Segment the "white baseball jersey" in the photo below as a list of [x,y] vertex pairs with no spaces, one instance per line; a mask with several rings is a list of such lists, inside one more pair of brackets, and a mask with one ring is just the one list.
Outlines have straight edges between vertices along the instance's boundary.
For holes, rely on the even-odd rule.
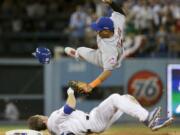
[[84,47],[81,47],[77,49],[77,58],[79,55],[81,56],[87,61],[101,67],[105,70],[112,70],[116,68],[120,67],[122,59],[123,49],[123,44],[122,46],[123,38],[123,32],[125,25],[125,16],[122,14],[118,12],[113,12],[111,16],[111,18],[114,24],[114,35],[110,38],[101,38],[98,34],[97,37],[97,41],[98,49],[96,50]]
[[75,134],[82,135],[87,132],[87,129],[88,127],[86,118],[87,114],[81,111],[75,110],[77,111],[73,111],[70,115],[64,113],[63,109],[64,109],[63,107],[58,110],[54,111],[50,116],[48,120],[48,128],[50,132],[55,134],[56,135],[60,135],[64,133],[64,134],[69,132],[73,132]]
[[[48,125],[47,123],[48,129],[52,134],[59,135],[65,135],[68,133],[73,133],[76,135],[85,135],[89,131],[97,133],[98,132],[102,132],[105,128],[104,124],[101,124],[97,122],[97,119],[89,119],[90,115],[79,110],[77,110],[73,111],[70,115],[64,113],[63,108],[64,107],[60,108],[60,109],[53,112],[48,119]],[[91,118],[93,118],[92,116]]]
[[130,116],[138,118],[141,121],[145,121],[148,116],[148,111],[145,110],[132,96],[126,95],[113,94],[96,107],[88,114],[83,112],[84,111],[76,110],[72,112],[72,113],[68,115],[64,113],[63,107],[58,110],[54,111],[50,116],[48,120],[47,126],[49,131],[54,135],[65,135],[68,133],[72,133],[76,135],[86,135],[88,131],[90,131],[94,133],[100,133],[104,131],[112,125],[115,121],[119,119],[120,116],[124,113],[129,114]]

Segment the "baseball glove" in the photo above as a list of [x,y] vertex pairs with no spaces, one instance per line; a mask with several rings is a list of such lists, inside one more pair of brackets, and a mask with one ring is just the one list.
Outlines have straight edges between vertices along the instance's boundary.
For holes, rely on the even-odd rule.
[[72,80],[68,82],[68,86],[71,87],[71,88],[79,93],[81,93],[86,94],[91,92],[92,90],[92,89],[89,85],[88,83],[80,81],[74,80]]

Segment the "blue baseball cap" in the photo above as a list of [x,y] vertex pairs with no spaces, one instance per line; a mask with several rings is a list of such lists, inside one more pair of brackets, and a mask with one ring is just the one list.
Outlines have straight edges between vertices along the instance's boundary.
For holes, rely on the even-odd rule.
[[112,20],[108,17],[102,17],[100,18],[95,22],[91,24],[91,28],[96,31],[97,31],[107,30],[114,31],[114,24]]

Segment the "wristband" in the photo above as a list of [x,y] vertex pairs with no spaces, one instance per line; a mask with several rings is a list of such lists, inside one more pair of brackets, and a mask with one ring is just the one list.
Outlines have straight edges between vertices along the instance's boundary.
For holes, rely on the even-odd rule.
[[96,80],[92,81],[89,85],[93,88],[101,84],[103,82],[101,80],[97,78]]
[[65,106],[64,104],[64,113],[67,114],[71,114],[75,109],[66,104]]

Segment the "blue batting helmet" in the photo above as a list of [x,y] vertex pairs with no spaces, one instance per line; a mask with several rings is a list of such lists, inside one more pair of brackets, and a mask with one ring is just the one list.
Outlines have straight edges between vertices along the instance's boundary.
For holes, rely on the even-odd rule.
[[36,50],[33,54],[39,61],[41,64],[48,64],[50,61],[51,55],[51,51],[47,48],[43,47],[40,47],[36,48]]

